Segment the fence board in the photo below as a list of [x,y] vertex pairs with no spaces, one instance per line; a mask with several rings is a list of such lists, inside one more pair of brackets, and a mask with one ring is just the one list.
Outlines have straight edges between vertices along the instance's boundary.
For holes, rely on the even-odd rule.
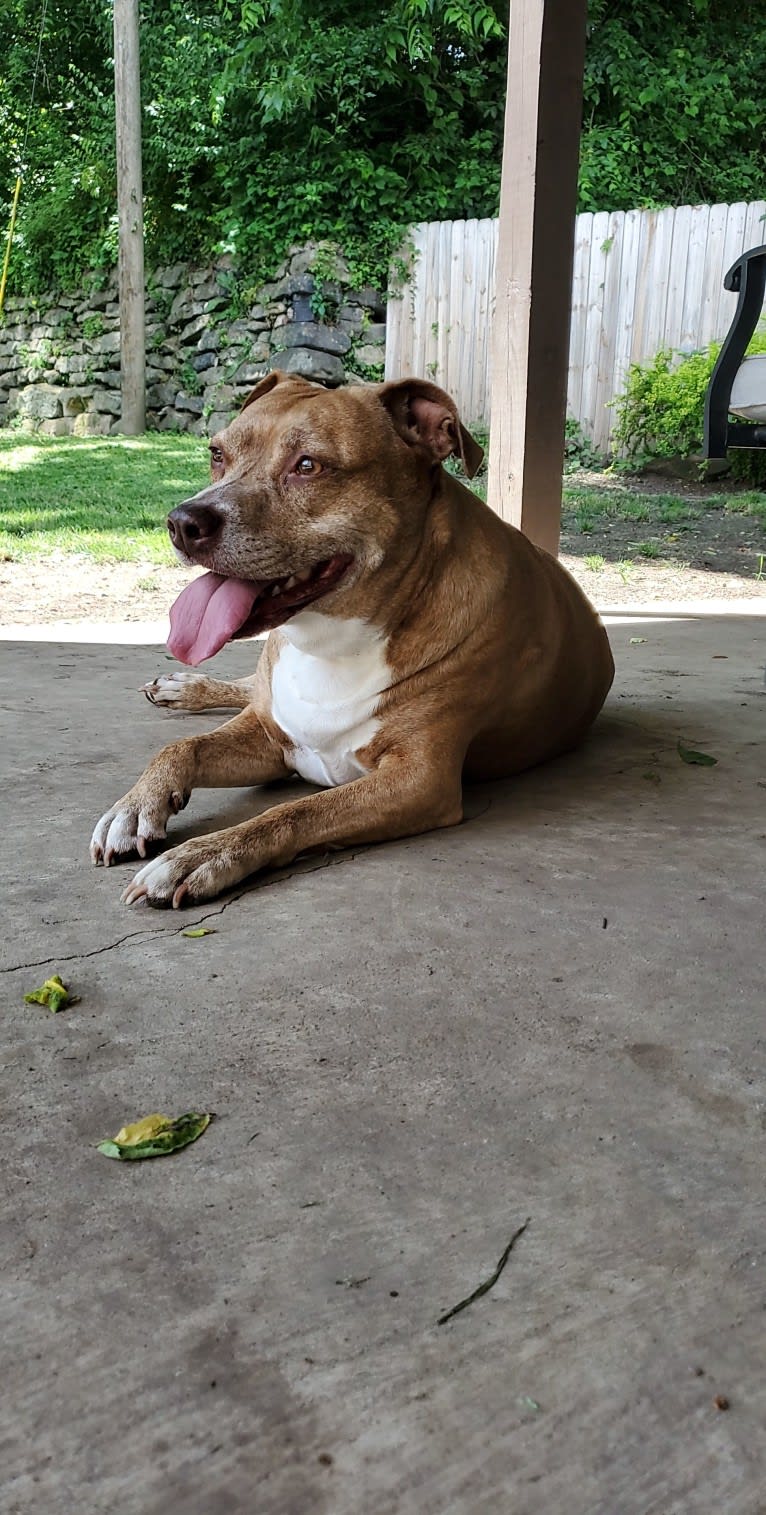
[[678,209],[673,216],[667,290],[666,313],[664,328],[663,345],[680,350],[683,340],[683,318],[688,266],[688,252],[692,219],[692,208],[685,206]]
[[[744,248],[744,239],[746,227],[747,207],[742,201],[729,205],[723,243],[723,269],[725,274]],[[725,290],[721,282],[717,318],[717,324],[721,324],[724,331],[728,328],[736,306],[736,294]]]
[[[616,322],[615,362],[611,385],[612,394],[606,403],[611,404],[611,398],[622,392],[631,360],[642,223],[642,212],[630,211],[625,214],[622,229],[622,246],[619,301]],[[611,425],[614,412],[605,411],[606,425]],[[599,444],[605,446],[608,438]]]
[[584,213],[577,218],[575,235],[573,269],[568,386],[568,408],[571,415],[580,417],[582,405],[582,379],[585,349],[587,321],[587,296],[589,277],[593,217],[591,213]]
[[618,320],[623,242],[622,235],[625,219],[624,213],[611,213],[608,221],[607,236],[604,243],[604,270],[601,307],[602,311],[594,403],[595,409],[592,420],[592,434],[595,445],[601,450],[605,450],[608,444],[612,418],[605,395],[611,395],[614,389],[614,376],[617,350]]
[[681,324],[681,339],[679,346],[682,350],[691,351],[700,346],[700,281],[705,261],[709,235],[710,208],[706,206],[691,207],[689,235],[686,253],[687,266]]
[[[646,352],[657,352],[665,345],[665,332],[668,280],[674,214],[674,210],[659,210],[656,214],[651,263],[647,270],[647,299],[643,345]],[[655,270],[663,270],[664,277],[656,277]]]
[[728,267],[724,259],[724,242],[728,210],[727,205],[717,205],[710,208],[708,223],[701,292],[698,303],[699,315],[699,326],[695,345],[703,347],[723,334],[721,320],[728,326],[728,319],[720,315],[721,302],[723,294],[723,279]]
[[[606,450],[613,418],[612,402],[622,391],[630,363],[650,360],[662,346],[689,352],[726,336],[736,297],[723,289],[723,275],[746,248],[766,243],[766,201],[747,204],[683,207],[652,211],[582,214],[576,220],[572,289],[568,406],[587,436]],[[485,425],[490,420],[489,341],[494,304],[497,221],[488,219],[418,225],[411,231],[415,257],[410,281],[398,296],[389,298],[387,318],[386,377],[393,378],[413,374],[433,378],[454,396],[467,425]]]
[[593,215],[589,273],[586,301],[586,340],[584,349],[580,417],[581,423],[589,436],[595,435],[599,405],[599,391],[598,387],[601,334],[602,327],[599,320],[597,328],[594,322],[594,314],[602,310],[606,273],[609,221],[609,213],[597,213]]

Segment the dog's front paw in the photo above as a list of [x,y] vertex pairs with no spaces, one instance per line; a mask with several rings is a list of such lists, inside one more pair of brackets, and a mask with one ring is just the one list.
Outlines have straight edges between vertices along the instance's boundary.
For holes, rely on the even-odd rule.
[[134,853],[145,858],[151,845],[165,840],[167,822],[170,816],[182,809],[188,802],[189,795],[178,792],[162,797],[141,791],[138,787],[131,791],[101,817],[94,830],[90,845],[90,855],[93,863],[107,867],[116,860]]
[[162,675],[143,685],[140,690],[152,704],[161,707],[173,707],[177,709],[194,710],[209,708],[210,701],[205,696],[205,687],[211,682],[207,675],[183,670],[177,670]]
[[149,861],[137,874],[122,894],[122,902],[131,904],[144,900],[150,905],[179,907],[183,904],[196,904],[213,898],[241,880],[250,870],[233,856],[226,844],[226,833],[214,833],[206,837],[190,840]]

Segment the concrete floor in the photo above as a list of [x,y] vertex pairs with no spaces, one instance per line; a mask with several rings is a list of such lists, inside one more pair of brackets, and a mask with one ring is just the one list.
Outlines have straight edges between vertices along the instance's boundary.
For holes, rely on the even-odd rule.
[[[754,617],[649,616],[611,626],[619,678],[587,749],[509,784],[471,791],[462,828],[305,865],[184,917],[119,904],[126,868],[92,871],[86,859],[91,826],[165,739],[217,721],[157,713],[134,690],[164,662],[161,650],[26,643],[3,645],[4,777],[4,1132],[0,1181],[7,1192],[2,1248],[0,1504],[9,1515],[539,1515],[755,1515],[766,1511],[764,1247],[764,902],[766,621]],[[213,1108],[218,1118],[197,1144],[169,1160],[121,1166],[98,1155],[93,1144],[139,1114]],[[173,830],[177,838],[269,803],[268,792],[200,793]],[[57,1017],[22,1000],[50,971],[61,971],[82,1003]],[[491,1273],[513,1230],[531,1217],[495,1289],[442,1327],[436,1319]],[[714,769],[683,764],[677,739],[717,756]],[[223,673],[245,671],[252,654],[241,645],[216,660]],[[194,941],[179,932],[203,918],[217,933]]]

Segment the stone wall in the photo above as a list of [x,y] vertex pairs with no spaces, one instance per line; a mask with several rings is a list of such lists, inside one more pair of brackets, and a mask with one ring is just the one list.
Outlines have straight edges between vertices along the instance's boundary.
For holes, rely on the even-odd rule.
[[[310,246],[293,253],[251,302],[243,299],[237,277],[228,258],[207,269],[180,264],[157,270],[147,280],[147,427],[211,435],[231,418],[258,379],[275,367],[331,385],[382,379],[385,350],[385,315],[383,297],[371,288],[354,289],[342,257],[330,257],[326,249]],[[34,301],[8,297],[0,332],[0,421],[51,435],[106,435],[120,430],[120,337],[116,284],[113,278],[105,289],[87,294],[59,295]]]

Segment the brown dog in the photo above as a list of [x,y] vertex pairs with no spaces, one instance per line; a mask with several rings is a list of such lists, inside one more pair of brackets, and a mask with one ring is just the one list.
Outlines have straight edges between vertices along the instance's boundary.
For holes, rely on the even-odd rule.
[[153,759],[138,782],[96,825],[91,845],[93,862],[106,864],[164,839],[168,818],[185,806],[194,787],[249,786],[298,774],[326,788],[296,801],[278,804],[249,822],[180,844],[145,864],[122,895],[125,900],[177,906],[211,898],[258,870],[285,865],[307,850],[374,842],[456,824],[462,817],[461,780],[504,778],[578,744],[603,704],[615,671],[605,630],[583,593],[558,562],[500,519],[441,466],[450,453],[458,453],[470,478],[482,452],[461,424],[451,399],[433,384],[416,380],[332,391],[274,372],[256,386],[237,420],[211,442],[212,484],[169,515],[169,531],[181,559],[212,571],[190,583],[171,611],[170,649],[185,663],[198,664],[234,637],[271,631],[253,679],[227,685],[198,674],[172,674],[146,687],[153,702],[195,709],[234,704],[242,712],[214,732],[170,743]]

